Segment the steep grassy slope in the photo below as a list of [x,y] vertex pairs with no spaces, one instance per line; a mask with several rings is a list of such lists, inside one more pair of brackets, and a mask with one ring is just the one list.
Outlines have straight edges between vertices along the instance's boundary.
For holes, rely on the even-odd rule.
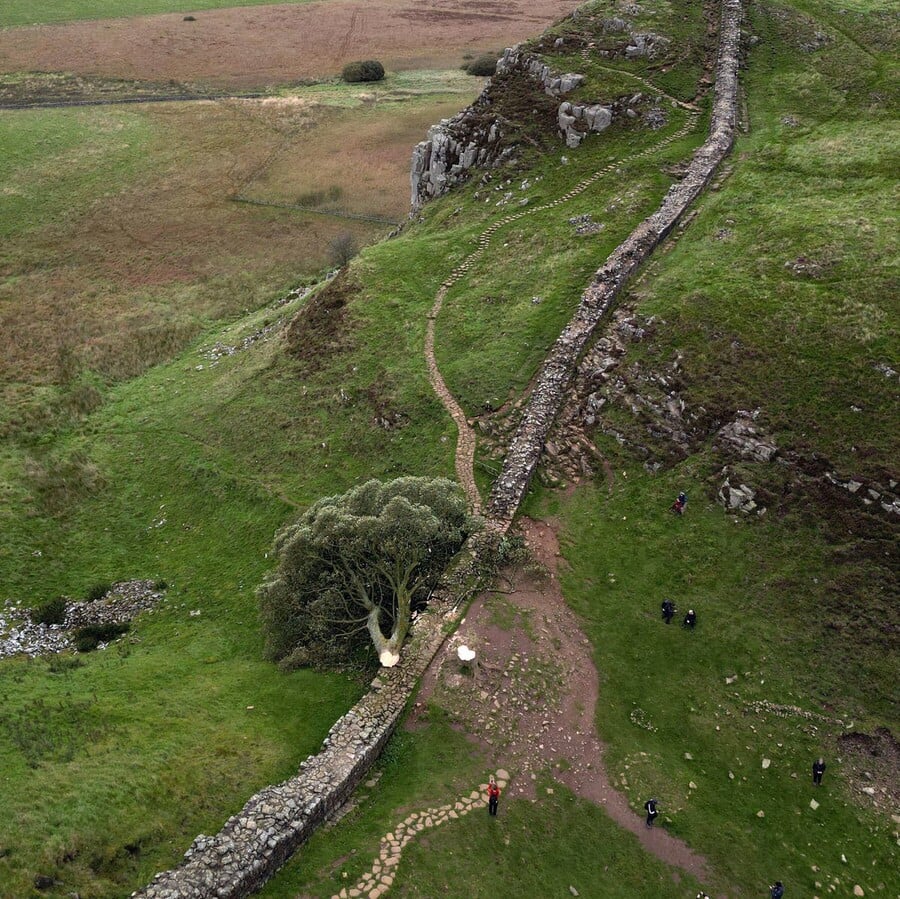
[[[749,11],[746,101],[751,131],[740,139],[727,180],[705,199],[684,235],[652,265],[628,299],[640,317],[657,316],[649,338],[633,346],[619,370],[635,368],[650,381],[677,357],[682,368],[673,385],[689,410],[706,409],[688,452],[672,452],[646,418],[611,403],[593,436],[609,465],[610,482],[563,495],[536,488],[528,511],[560,520],[569,565],[563,587],[593,643],[603,686],[597,720],[607,741],[609,770],[639,809],[647,795],[660,796],[666,826],[704,853],[735,895],[759,895],[778,877],[800,896],[898,893],[895,806],[896,767],[886,743],[857,735],[897,728],[896,523],[817,480],[826,468],[887,483],[898,475],[897,382],[883,367],[897,368],[896,244],[892,218],[895,88],[892,58],[896,23],[883,8],[754,4]],[[589,265],[557,212],[510,226],[483,267],[452,292],[438,325],[438,354],[445,377],[472,417],[492,421],[494,411],[518,395],[585,281]],[[604,872],[577,886],[581,895],[601,897],[660,890],[649,873],[640,885],[627,884],[626,839],[542,796],[536,805],[514,803],[500,843],[480,819],[468,819],[428,836],[427,846],[405,855],[395,888],[400,895],[524,895],[521,877],[546,878],[533,894],[565,893],[575,862],[552,841],[561,828],[577,835],[578,861],[605,860]],[[378,841],[363,809],[331,834],[323,834],[265,891],[266,896],[331,895],[366,867]],[[422,242],[471,247],[472,223],[508,193],[510,206],[569,177],[565,167],[530,160],[498,191],[472,186],[426,209]],[[759,422],[795,463],[761,465],[731,460],[712,447],[712,435],[741,408],[760,409]],[[609,229],[624,199],[638,215],[647,182],[632,176],[573,203],[573,212],[590,212]],[[714,500],[725,461],[770,505],[764,517],[729,516]],[[667,595],[700,615],[695,633],[662,624],[658,604]],[[401,792],[387,823],[433,800],[420,783]],[[590,151],[619,150],[629,138],[621,133],[566,155],[576,167]],[[612,428],[664,465],[655,475],[636,453],[601,432]],[[824,787],[813,791],[809,767],[821,753],[829,764]],[[688,517],[677,520],[666,510],[681,488],[690,494]],[[378,248],[369,258],[403,264],[402,243]]]
[[[82,591],[101,578],[160,576],[174,584],[165,607],[135,628],[134,640],[64,675],[41,662],[0,664],[8,704],[37,733],[49,707],[65,738],[32,767],[8,730],[0,730],[1,802],[13,811],[0,826],[0,880],[11,896],[27,895],[36,872],[59,876],[58,896],[76,888],[95,896],[117,896],[177,859],[195,832],[214,828],[256,785],[288,773],[360,687],[338,676],[278,673],[262,663],[251,589],[263,574],[272,532],[295,508],[371,475],[451,473],[454,432],[428,385],[422,354],[425,319],[439,284],[497,216],[553,198],[612,159],[621,169],[569,204],[503,228],[482,265],[451,291],[437,325],[437,353],[447,382],[473,418],[486,418],[520,395],[601,258],[658,202],[700,131],[637,163],[629,158],[682,125],[684,111],[667,107],[668,124],[658,133],[625,122],[569,152],[552,143],[552,121],[527,122],[527,136],[553,152],[526,151],[518,165],[432,204],[399,238],[366,250],[348,277],[327,286],[293,322],[288,341],[260,341],[213,366],[207,349],[219,340],[232,346],[301,305],[265,309],[225,332],[208,332],[182,357],[112,391],[105,407],[36,441],[3,447],[2,573],[6,595],[26,600]],[[604,686],[598,716],[615,776],[626,774],[637,807],[648,790],[660,795],[668,825],[704,854],[739,895],[755,895],[777,876],[803,896],[864,886],[868,896],[897,893],[891,820],[858,787],[834,725],[744,713],[756,699],[795,706],[866,729],[898,725],[888,656],[897,639],[883,557],[890,535],[883,524],[787,485],[776,467],[740,469],[778,500],[768,518],[733,521],[712,500],[722,462],[701,434],[687,459],[652,476],[630,453],[599,433],[594,436],[615,470],[612,492],[590,487],[564,498],[536,489],[531,512],[559,515],[567,542],[567,594],[594,644]],[[809,29],[791,8],[759,4],[750,22],[762,39],[750,52],[746,86],[752,132],[739,143],[731,177],[703,202],[698,219],[634,291],[639,313],[663,320],[629,360],[652,369],[683,351],[685,401],[729,415],[740,405],[757,406],[781,445],[825,455],[845,473],[882,477],[896,464],[896,429],[885,426],[896,384],[870,366],[897,356],[887,284],[890,229],[885,137],[890,79],[886,16],[870,8],[843,14],[823,5]],[[538,895],[576,886],[582,896],[685,894],[601,814],[556,790],[553,800],[507,805],[509,817],[488,839],[475,817],[436,833],[405,857],[396,889],[406,895]],[[448,729],[438,708],[425,732],[400,737],[385,762],[377,796],[314,841],[264,895],[329,895],[361,870],[398,813],[441,801],[483,776],[483,761]],[[619,62],[688,98],[707,42],[706,21],[693,3],[647,4],[647,28],[676,28],[690,76]],[[665,592],[701,613],[697,633],[664,630],[656,611]],[[587,89],[603,100],[646,86],[597,71]],[[606,420],[636,442],[655,444],[627,410],[613,408]],[[830,760],[825,788],[809,794],[808,763],[821,752]],[[688,518],[676,520],[664,511],[681,487],[691,494]],[[68,693],[91,708],[92,727],[79,731]],[[824,276],[796,275],[783,264],[814,258]],[[590,214],[603,229],[584,237],[568,219]],[[832,40],[812,53],[799,47],[822,29]],[[595,6],[599,18],[619,11],[611,4]]]

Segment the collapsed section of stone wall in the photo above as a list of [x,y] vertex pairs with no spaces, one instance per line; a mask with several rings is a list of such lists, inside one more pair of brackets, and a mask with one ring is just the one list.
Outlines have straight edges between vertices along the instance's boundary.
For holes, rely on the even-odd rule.
[[657,212],[645,219],[613,253],[595,274],[593,282],[584,293],[577,311],[552,348],[539,374],[516,434],[509,448],[500,474],[495,482],[488,504],[488,515],[502,529],[508,527],[526,492],[540,460],[549,431],[565,397],[568,384],[595,328],[615,301],[624,285],[675,226],[708,184],[719,164],[731,150],[735,130],[740,49],[741,0],[723,0],[721,17],[714,100],[709,135],[705,143],[696,151],[683,180],[671,187]]

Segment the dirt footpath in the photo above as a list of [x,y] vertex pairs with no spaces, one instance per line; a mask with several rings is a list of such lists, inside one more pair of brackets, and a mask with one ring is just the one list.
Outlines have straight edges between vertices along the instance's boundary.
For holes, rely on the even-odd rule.
[[578,5],[577,0],[425,0],[416,3],[411,0],[327,0],[297,5],[276,5],[195,12],[195,21],[185,21],[182,13],[0,30],[0,72],[33,71],[60,72],[157,81],[198,82],[241,90],[305,78],[336,76],[348,60],[379,58],[388,69],[457,68],[464,52],[495,51],[540,32]]
[[[435,660],[424,678],[418,703],[433,699],[449,711],[458,725],[482,745],[489,763],[506,769],[512,774],[507,796],[534,797],[536,773],[552,768],[553,777],[582,797],[601,805],[615,822],[636,835],[646,851],[708,883],[711,879],[705,860],[660,827],[646,828],[643,818],[629,807],[627,798],[611,786],[603,762],[603,745],[596,732],[595,713],[599,687],[590,644],[581,631],[576,616],[565,604],[558,582],[559,549],[555,530],[549,523],[523,520],[526,542],[539,564],[518,572],[504,595],[502,583],[499,590],[477,598],[458,631]],[[463,643],[477,651],[477,667],[464,669],[457,656],[457,648]],[[408,726],[416,728],[415,711]]]

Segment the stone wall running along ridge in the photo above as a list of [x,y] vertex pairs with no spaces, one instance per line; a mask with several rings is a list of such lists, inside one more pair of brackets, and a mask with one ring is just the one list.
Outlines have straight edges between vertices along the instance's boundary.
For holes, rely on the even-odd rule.
[[431,598],[428,609],[415,621],[397,666],[379,672],[366,695],[332,726],[319,753],[302,762],[297,776],[259,791],[214,836],[198,835],[177,867],[157,874],[149,885],[130,895],[144,899],[240,899],[258,890],[335,810],[343,804],[366,775],[396,727],[420,678],[446,638],[448,624],[456,620],[462,603],[484,586],[477,549],[490,537],[476,535]]
[[583,296],[579,311],[553,347],[532,394],[524,418],[491,496],[488,525],[493,534],[472,537],[454,571],[448,574],[415,624],[398,666],[380,672],[368,693],[333,726],[319,753],[302,763],[298,775],[259,792],[213,836],[198,836],[177,867],[156,875],[149,885],[131,895],[140,899],[241,899],[260,888],[325,819],[345,801],[365,775],[400,720],[419,679],[445,639],[447,625],[456,619],[460,605],[482,586],[484,571],[478,557],[487,555],[483,546],[510,524],[541,455],[544,439],[562,400],[568,382],[587,340],[625,281],[669,231],[700,192],[731,147],[734,134],[741,10],[741,0],[723,0],[715,101],[709,139],[696,153],[684,181],[672,187],[658,212],[640,224],[633,234],[611,255]]
[[613,252],[595,275],[591,284],[584,292],[578,309],[551,349],[539,374],[519,427],[506,455],[501,472],[494,484],[487,506],[487,518],[502,532],[508,528],[525,494],[540,460],[550,427],[562,405],[568,384],[597,325],[612,306],[624,285],[680,220],[688,208],[704,190],[720,163],[731,150],[735,136],[740,45],[741,0],[723,0],[722,5],[714,100],[708,138],[695,153],[683,179],[671,187],[658,210],[643,221]]

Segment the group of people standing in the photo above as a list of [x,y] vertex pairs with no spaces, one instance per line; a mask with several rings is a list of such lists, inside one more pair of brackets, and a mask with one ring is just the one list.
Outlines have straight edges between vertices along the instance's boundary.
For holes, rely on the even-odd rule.
[[[655,798],[650,798],[643,804],[646,815],[646,826],[651,828],[659,813],[659,801]],[[666,624],[671,623],[677,611],[674,603],[670,598],[666,598],[661,602],[662,617]],[[821,785],[826,766],[824,760],[821,756],[812,764],[813,783],[817,786]],[[680,492],[670,511],[680,516],[684,515],[687,503],[686,493]],[[695,609],[689,609],[683,618],[682,627],[692,630],[696,627],[697,617]],[[770,886],[770,899],[782,899],[785,889],[783,883],[779,880]],[[707,895],[702,892],[697,895],[697,899],[708,899]]]
[[[500,789],[493,775],[489,777],[488,789],[488,814],[496,817],[500,793]],[[643,804],[646,815],[646,826],[650,828],[659,814],[659,800],[651,797]],[[674,602],[668,597],[661,602],[662,617],[666,624],[671,623],[677,611]],[[826,767],[824,759],[820,757],[812,765],[813,784],[820,786]],[[684,514],[687,503],[687,495],[681,491],[670,510],[679,516]],[[692,630],[696,628],[697,618],[695,610],[691,608],[686,613],[682,623],[682,627]],[[780,879],[770,886],[770,899],[783,899],[785,888]],[[702,891],[697,894],[697,899],[709,899],[708,895]]]
[[[661,605],[663,620],[669,625],[677,612],[674,602],[671,599],[665,598]],[[682,627],[692,630],[696,627],[697,617],[695,610],[689,609],[685,615],[682,623]]]

